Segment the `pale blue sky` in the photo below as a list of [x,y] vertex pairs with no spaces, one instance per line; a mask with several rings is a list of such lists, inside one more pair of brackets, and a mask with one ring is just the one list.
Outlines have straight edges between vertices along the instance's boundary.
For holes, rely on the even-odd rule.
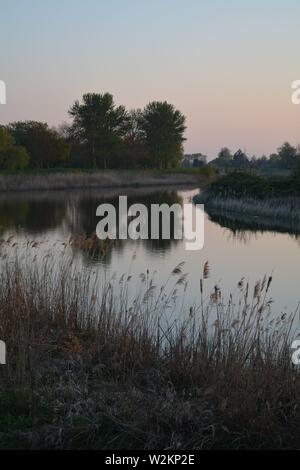
[[286,139],[295,144],[300,143],[300,106],[291,105],[291,81],[300,78],[300,64],[298,58],[300,31],[300,2],[295,0],[254,0],[250,1],[224,0],[151,0],[1,0],[0,38],[1,50],[0,77],[7,85],[7,106],[0,106],[0,123],[20,119],[31,119],[47,121],[53,126],[67,119],[68,107],[85,92],[112,92],[117,104],[124,104],[127,108],[142,107],[151,100],[167,100],[173,103],[187,116],[186,151],[201,151],[213,157],[223,144],[234,150],[239,147],[245,148],[249,154],[270,153]]

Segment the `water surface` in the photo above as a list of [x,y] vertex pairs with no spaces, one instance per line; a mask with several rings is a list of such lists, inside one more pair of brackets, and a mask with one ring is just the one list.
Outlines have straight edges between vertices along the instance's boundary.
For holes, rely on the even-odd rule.
[[[238,281],[243,278],[253,284],[265,275],[273,275],[270,293],[275,302],[273,308],[275,314],[285,311],[290,312],[295,309],[300,299],[299,279],[300,267],[300,238],[292,229],[276,227],[268,229],[265,225],[261,227],[258,220],[239,221],[231,220],[221,214],[205,215],[205,247],[199,251],[186,251],[184,240],[123,240],[116,243],[104,257],[89,256],[77,247],[66,247],[75,254],[82,266],[93,265],[95,269],[109,277],[115,272],[118,276],[123,273],[132,275],[133,279],[148,269],[153,274],[157,287],[165,282],[173,268],[180,262],[184,262],[184,270],[188,275],[188,286],[186,292],[186,303],[197,303],[199,299],[199,283],[204,263],[208,260],[210,268],[210,277],[206,282],[207,293],[216,283],[228,294],[236,290]],[[0,195],[0,227],[2,240],[8,240],[11,236],[10,247],[19,251],[29,250],[40,255],[45,251],[50,252],[53,259],[60,259],[62,246],[73,236],[84,233],[88,236],[95,232],[97,222],[96,207],[103,202],[109,202],[118,205],[118,195],[128,194],[128,204],[139,202],[145,204],[149,207],[151,203],[162,203],[189,202],[199,190],[198,188],[167,188],[146,188],[88,191],[13,193]],[[1,249],[6,250],[8,245],[4,243]],[[38,242],[33,247],[32,241]]]

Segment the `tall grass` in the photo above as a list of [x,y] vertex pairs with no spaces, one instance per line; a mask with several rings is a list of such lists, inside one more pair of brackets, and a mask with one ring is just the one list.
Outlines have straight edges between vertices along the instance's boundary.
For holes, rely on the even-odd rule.
[[198,184],[199,175],[180,172],[176,173],[171,173],[166,171],[148,170],[126,170],[72,171],[67,171],[55,170],[57,171],[31,172],[18,172],[11,174],[0,174],[0,191],[4,192],[9,191],[57,190],[67,189],[98,188],[130,187],[149,186],[156,186],[168,184]]
[[212,292],[206,292],[206,280],[209,276],[209,265],[205,264],[199,276],[199,305],[186,305],[183,300],[187,282],[182,263],[176,266],[163,286],[156,286],[149,272],[142,273],[137,281],[125,275],[101,282],[92,269],[78,272],[73,261],[62,258],[60,265],[53,265],[49,257],[41,263],[27,265],[15,259],[3,258],[0,282],[0,338],[6,341],[8,364],[0,369],[2,384],[0,396],[0,448],[144,448],[148,449],[233,448],[293,448],[298,446],[300,431],[300,375],[291,362],[290,344],[295,335],[297,313],[273,318],[268,294],[272,279],[266,277],[251,288],[243,279],[238,283],[236,294],[226,297],[217,285]]
[[208,197],[205,193],[202,195],[200,194],[194,198],[194,202],[204,204],[209,209],[214,209],[220,211],[225,211],[235,213],[241,216],[262,217],[280,220],[286,220],[300,228],[300,198],[298,197],[272,198],[264,200],[255,199],[249,197],[240,199],[236,198]]

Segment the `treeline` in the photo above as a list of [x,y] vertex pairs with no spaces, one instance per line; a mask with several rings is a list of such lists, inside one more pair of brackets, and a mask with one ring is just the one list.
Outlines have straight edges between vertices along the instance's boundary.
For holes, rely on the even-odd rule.
[[233,154],[231,152],[227,147],[222,148],[219,153],[217,158],[209,163],[220,169],[230,170],[231,169],[236,169],[266,171],[274,169],[280,169],[293,170],[299,167],[300,163],[300,147],[294,147],[287,142],[285,142],[282,146],[277,149],[277,153],[273,153],[267,157],[264,155],[258,159],[256,156],[249,157],[245,152],[240,149]]
[[[45,169],[49,168],[136,169],[150,168],[169,169],[177,167],[182,163],[184,134],[186,128],[184,115],[171,104],[164,102],[151,102],[143,109],[129,111],[123,106],[116,106],[112,95],[108,93],[101,94],[90,93],[83,95],[81,102],[75,101],[68,111],[71,120],[70,124],[64,124],[57,128],[50,128],[47,123],[32,121],[19,121],[0,127],[0,170]],[[273,154],[259,158],[249,156],[240,149],[233,153],[226,147],[222,148],[216,158],[210,162],[208,169],[233,170],[249,170],[266,171],[274,169],[283,169],[292,170],[300,166],[300,147],[294,147],[286,142]]]
[[151,102],[142,110],[135,110],[127,111],[124,106],[116,106],[110,93],[100,94],[90,93],[83,95],[81,102],[76,101],[69,110],[71,124],[64,124],[57,129],[51,128],[45,123],[33,121],[14,122],[0,128],[0,169],[11,170],[18,170],[28,168],[40,169],[61,167],[80,168],[158,168],[165,169],[177,167],[182,158],[183,154],[184,133],[186,128],[184,115],[172,105],[166,102]]

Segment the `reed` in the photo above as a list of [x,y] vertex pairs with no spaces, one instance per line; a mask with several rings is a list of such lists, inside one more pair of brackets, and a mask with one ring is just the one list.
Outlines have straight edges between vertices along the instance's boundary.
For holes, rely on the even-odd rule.
[[300,374],[292,364],[290,345],[297,333],[298,311],[275,318],[271,311],[272,302],[268,297],[272,278],[266,277],[252,287],[243,279],[237,284],[235,295],[225,296],[218,285],[211,292],[207,291],[206,284],[210,269],[206,262],[199,276],[199,304],[187,305],[184,298],[187,283],[183,262],[176,266],[163,286],[155,287],[154,277],[147,271],[134,280],[129,274],[102,280],[93,268],[77,271],[75,261],[63,256],[59,264],[54,264],[49,257],[38,264],[26,262],[15,257],[2,257],[0,285],[0,338],[6,341],[8,364],[0,369],[2,388],[0,395],[0,448],[74,448],[131,449],[294,448],[298,447],[300,432]]
[[199,174],[187,173],[181,172],[176,173],[153,170],[109,170],[89,171],[85,170],[79,171],[74,170],[64,171],[57,169],[58,170],[38,173],[28,172],[20,172],[9,174],[0,174],[0,192],[16,191],[69,190],[86,188],[88,189],[130,187],[158,186],[167,185],[190,184],[197,184],[199,180]]
[[262,200],[251,198],[245,198],[241,199],[233,198],[209,197],[205,194],[201,195],[201,194],[194,197],[195,203],[204,204],[208,210],[212,209],[217,210],[220,212],[236,213],[240,216],[260,217],[264,217],[268,219],[277,219],[284,221],[288,221],[292,224],[300,227],[300,198],[295,197],[275,198],[271,198],[266,200]]

